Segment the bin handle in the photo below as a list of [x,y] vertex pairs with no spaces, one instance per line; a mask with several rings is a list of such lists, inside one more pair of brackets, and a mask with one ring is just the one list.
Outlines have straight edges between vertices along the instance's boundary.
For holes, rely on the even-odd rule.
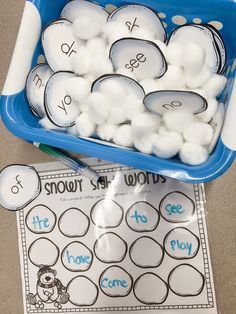
[[37,44],[40,37],[41,27],[41,20],[40,15],[37,9],[33,3],[29,1],[26,1],[24,10],[15,46],[13,54],[7,76],[3,90],[2,94],[6,96],[12,95],[17,93],[23,90],[25,86],[25,82],[29,71],[30,71],[33,55]]
[[222,141],[226,147],[234,151],[235,151],[234,155],[236,156],[236,79],[234,76],[234,83],[231,95],[227,109],[225,117],[225,120],[221,134],[221,137]]

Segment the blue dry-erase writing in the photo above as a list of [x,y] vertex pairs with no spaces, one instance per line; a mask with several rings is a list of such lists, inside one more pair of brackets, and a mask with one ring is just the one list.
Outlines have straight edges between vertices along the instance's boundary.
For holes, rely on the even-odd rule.
[[125,288],[127,287],[127,283],[126,280],[120,279],[115,279],[109,280],[106,276],[106,278],[101,279],[101,287],[104,288],[111,288],[120,287]]
[[166,210],[168,215],[177,214],[183,214],[184,212],[183,206],[179,204],[167,204],[165,207]]
[[33,220],[32,223],[34,227],[35,230],[41,230],[45,228],[49,228],[50,226],[50,224],[48,218],[42,218],[42,219],[38,216],[33,216]]
[[192,250],[192,243],[186,242],[182,242],[178,240],[171,240],[170,243],[172,250],[174,251],[178,249],[181,250],[188,250],[188,254],[190,257]]
[[91,260],[91,257],[86,255],[82,255],[76,256],[70,255],[70,253],[67,249],[66,254],[66,256],[69,264],[78,264],[76,265],[85,264],[90,264]]
[[145,225],[148,221],[147,217],[144,215],[142,215],[138,214],[138,212],[136,209],[134,215],[130,216],[131,219],[135,219],[137,224],[140,223],[144,223]]

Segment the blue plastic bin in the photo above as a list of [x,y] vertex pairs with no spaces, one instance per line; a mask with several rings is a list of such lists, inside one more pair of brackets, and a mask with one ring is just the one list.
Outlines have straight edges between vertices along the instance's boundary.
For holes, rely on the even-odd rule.
[[174,16],[181,16],[183,21],[190,23],[201,20],[203,24],[216,20],[221,27],[220,32],[224,39],[228,55],[226,68],[228,80],[228,85],[221,98],[227,108],[226,116],[222,134],[214,151],[206,163],[200,166],[188,166],[183,164],[177,159],[165,160],[132,150],[109,146],[83,139],[64,133],[42,129],[38,123],[38,119],[32,114],[27,103],[24,90],[26,77],[30,69],[37,64],[42,52],[40,37],[42,30],[47,23],[59,17],[62,9],[69,0],[32,0],[26,2],[25,8],[12,61],[0,102],[1,116],[7,128],[15,135],[26,140],[38,142],[80,153],[105,159],[174,178],[184,181],[196,183],[209,181],[215,179],[226,171],[232,163],[236,154],[236,86],[235,82],[236,54],[236,34],[234,25],[236,17],[234,0],[193,0],[189,1],[181,0],[139,1],[135,0],[130,2],[120,0],[110,1],[102,0],[97,2],[104,6],[112,4],[118,7],[125,4],[134,3],[146,5],[160,13],[168,34],[176,27],[172,20]]

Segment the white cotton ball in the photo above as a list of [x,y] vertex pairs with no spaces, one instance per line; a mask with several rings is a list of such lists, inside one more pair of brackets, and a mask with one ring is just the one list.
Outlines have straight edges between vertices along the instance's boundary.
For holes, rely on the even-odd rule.
[[162,90],[166,90],[166,88],[163,83],[162,78],[160,78],[156,80],[156,89],[157,91]]
[[90,71],[91,61],[91,56],[89,50],[85,47],[81,47],[77,53],[76,55],[75,53],[71,59],[71,64],[73,72],[74,72],[79,75],[83,75],[89,72]]
[[129,70],[125,68],[121,68],[117,70],[116,73],[122,75],[129,77],[135,80],[135,75]]
[[202,122],[209,123],[215,114],[217,110],[218,106],[218,103],[216,99],[214,98],[212,98],[208,100],[208,105],[207,109],[203,112],[198,114],[197,116]]
[[127,37],[130,37],[130,33],[126,26],[122,23],[121,23],[114,21],[108,21],[103,27],[103,36],[111,43],[113,43],[119,39]]
[[43,117],[40,121],[39,119],[39,123],[41,126],[42,127],[48,130],[53,130],[62,131],[62,132],[66,130],[66,128],[59,127],[54,124],[49,120],[47,116]]
[[127,124],[125,124],[120,126],[119,126],[117,130],[115,131],[114,135],[113,140],[115,144],[120,145],[126,147],[132,147],[133,145],[133,136],[131,128],[131,126]]
[[88,40],[86,46],[88,50],[89,50],[92,55],[97,54],[106,55],[107,46],[105,40],[103,38],[99,37],[95,37]]
[[135,115],[131,122],[132,131],[135,138],[146,136],[148,134],[154,133],[159,129],[160,125],[160,117],[156,115],[146,112],[147,113],[142,113]]
[[86,137],[88,137],[92,136],[95,131],[96,126],[95,123],[92,122],[88,114],[89,113],[84,112],[77,118],[75,122],[76,122],[76,126],[78,133],[78,135]]
[[103,93],[105,96],[109,101],[112,106],[120,105],[121,106],[125,100],[127,95],[126,89],[125,88],[122,84],[115,80],[105,80],[101,85],[99,89],[101,93]]
[[88,112],[89,108],[88,104],[86,102],[84,103],[80,103],[79,106],[81,112]]
[[172,131],[183,132],[184,132],[187,127],[194,122],[195,122],[196,119],[193,114],[187,111],[182,111],[174,110],[172,111],[168,111],[164,114],[163,119],[168,129]]
[[167,70],[163,77],[162,78],[162,82],[167,89],[173,89],[183,87],[185,84],[185,76],[183,71],[181,67],[174,65],[169,65]]
[[181,67],[182,65],[182,61],[183,45],[180,44],[176,42],[172,42],[170,43],[169,43],[166,49],[165,56],[166,60],[168,64],[175,65]]
[[118,127],[117,125],[106,123],[102,124],[97,127],[97,133],[99,137],[103,140],[108,141],[112,141],[115,133]]
[[157,80],[153,79],[146,79],[139,82],[139,83],[143,88],[146,94],[150,93],[157,90]]
[[73,136],[78,136],[79,134],[78,135],[78,130],[76,124],[74,126],[67,128],[67,132],[70,134],[75,135]]
[[91,61],[90,73],[96,77],[94,78],[97,78],[105,74],[111,74],[115,71],[113,71],[113,66],[109,58],[105,56],[101,55],[94,55]]
[[167,135],[169,134],[164,135],[160,135],[157,140],[153,143],[153,152],[157,157],[168,159],[166,158],[171,158],[177,154],[181,147],[183,143],[183,140],[181,135],[177,133],[174,134],[176,135]]
[[102,24],[97,22],[96,19],[93,18],[88,16],[84,16],[80,15],[82,16],[77,17],[73,23],[73,24],[72,28],[75,36],[80,39],[86,40],[96,36],[100,34],[102,30],[103,25]]
[[207,94],[203,88],[199,88],[197,89],[187,89],[187,91],[191,91],[197,93],[198,94],[207,100]]
[[207,149],[199,145],[187,142],[183,144],[179,152],[179,156],[182,162],[189,165],[195,166],[199,165],[203,163],[207,160],[209,155]]
[[154,41],[155,36],[154,32],[151,31],[147,28],[143,26],[141,27],[143,28],[135,28],[130,35],[130,37],[135,38],[141,39],[145,40]]
[[107,119],[107,122],[111,124],[121,124],[127,121],[127,119],[124,113],[123,107],[121,106],[113,106],[110,108],[110,112],[109,115]]
[[182,58],[182,65],[185,69],[186,72],[190,73],[190,75],[198,74],[201,70],[205,61],[205,50],[197,44],[193,43],[190,42],[183,47]]
[[163,42],[160,40],[154,40],[154,43],[158,46],[162,53],[163,53],[164,57],[166,57],[167,49],[167,45]]
[[96,92],[94,92],[90,94],[90,95],[87,102],[89,107],[88,112],[89,117],[93,123],[97,124],[101,124],[104,123],[108,116],[110,112],[110,106],[108,101],[104,96],[102,93]]
[[65,87],[67,92],[72,99],[77,102],[81,102],[85,100],[88,96],[90,94],[91,88],[91,83],[87,80],[85,78],[79,77],[75,77],[68,79],[65,83]]
[[157,141],[159,137],[160,136],[156,133],[151,133],[153,134],[149,134],[143,137],[138,138],[134,138],[134,147],[141,152],[147,154],[152,154],[153,148],[153,143]]
[[209,124],[201,122],[194,122],[187,127],[184,132],[183,135],[186,141],[196,144],[204,146],[207,145],[209,145],[212,139],[213,135],[213,130],[211,126]]
[[224,76],[216,74],[213,74],[211,78],[209,80],[203,87],[207,94],[208,98],[214,98],[221,94],[227,83],[227,78]]
[[136,114],[137,114],[141,113],[145,111],[145,108],[141,99],[132,94],[129,94],[126,98],[123,104],[123,111],[125,116],[128,120],[132,120]]
[[86,73],[86,74],[82,76],[91,83],[93,83],[96,79],[96,77],[90,73]]
[[209,80],[212,74],[208,65],[204,64],[200,70],[200,71],[194,74],[193,74],[190,72],[185,71],[185,78],[187,87],[192,88],[196,88],[204,86]]

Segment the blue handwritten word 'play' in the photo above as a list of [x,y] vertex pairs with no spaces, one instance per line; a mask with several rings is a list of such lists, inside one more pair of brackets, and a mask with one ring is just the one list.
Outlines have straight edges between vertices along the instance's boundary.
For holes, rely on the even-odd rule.
[[33,219],[32,224],[34,225],[34,229],[37,230],[42,230],[50,227],[50,224],[48,218],[44,218],[42,219],[38,216],[33,216]]
[[126,288],[128,286],[126,280],[116,279],[109,280],[108,278],[103,278],[101,281],[101,287],[104,288],[113,288],[117,287]]
[[191,256],[192,250],[192,243],[186,242],[182,242],[178,240],[171,240],[170,243],[171,247],[173,251],[180,250],[184,251],[186,250],[188,251],[188,255]]
[[91,262],[91,258],[92,257],[83,255],[77,256],[70,255],[69,251],[67,249],[66,254],[66,256],[69,264],[75,264],[79,265],[84,264],[90,264]]
[[179,214],[183,214],[184,212],[182,205],[178,204],[176,205],[171,204],[167,204],[165,207],[166,210],[168,215]]
[[137,224],[142,223],[146,224],[148,220],[146,216],[145,215],[141,215],[137,213],[139,212],[136,210],[134,214],[135,215],[130,216],[131,219],[135,219],[135,220]]

